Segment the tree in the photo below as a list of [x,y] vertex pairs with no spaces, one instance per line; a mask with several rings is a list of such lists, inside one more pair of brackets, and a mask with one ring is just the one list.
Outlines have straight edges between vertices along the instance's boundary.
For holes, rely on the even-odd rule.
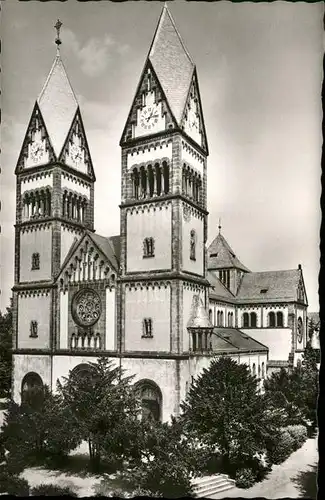
[[113,367],[111,362],[104,357],[100,357],[96,363],[87,363],[88,370],[81,372],[75,371],[69,372],[69,377],[65,377],[62,383],[58,380],[57,387],[58,393],[62,396],[64,403],[72,412],[76,418],[82,439],[88,441],[90,462],[92,469],[98,471],[103,454],[115,455],[122,452],[123,435],[128,433],[128,428],[138,416],[140,408],[131,381],[133,377],[123,377],[123,371],[118,367]]
[[273,373],[264,383],[266,396],[273,405],[280,407],[285,411],[287,418],[286,425],[299,424],[310,425],[313,429],[317,424],[316,414],[318,391],[318,381],[317,354],[308,342],[302,357],[302,362],[289,371],[282,369],[281,371]]
[[205,369],[192,385],[185,401],[182,405],[182,418],[186,430],[192,433],[203,443],[220,452],[223,456],[225,469],[232,463],[251,458],[265,451],[270,440],[274,439],[277,433],[280,421],[280,417],[278,413],[269,408],[267,400],[260,393],[258,389],[257,378],[251,375],[247,365],[239,364],[226,356],[212,360],[209,368]]
[[0,397],[10,397],[11,385],[12,359],[12,307],[9,307],[4,315],[0,311]]
[[61,460],[65,456],[81,442],[75,417],[63,404],[62,398],[58,395],[54,394],[45,386],[44,388],[35,388],[28,392],[23,403],[19,405],[11,400],[5,416],[5,421],[2,427],[1,442],[5,449],[9,451],[7,458],[7,465],[10,472],[17,473],[21,472],[26,465],[32,465],[48,458]]
[[197,464],[196,456],[190,441],[184,433],[182,423],[173,418],[171,423],[163,423],[145,420],[138,422],[138,431],[137,440],[140,460],[131,474],[133,481],[137,485],[141,492],[151,496],[163,496],[169,498],[176,498],[192,495],[191,478],[195,476],[197,472]]

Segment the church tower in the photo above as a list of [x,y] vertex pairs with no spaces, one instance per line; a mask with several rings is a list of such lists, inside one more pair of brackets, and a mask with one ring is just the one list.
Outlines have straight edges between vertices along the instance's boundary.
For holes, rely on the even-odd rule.
[[[120,142],[122,153],[121,230],[121,323],[120,336],[122,355],[127,356],[132,352],[145,358],[170,357],[176,364],[176,372],[180,370],[179,360],[188,354],[190,349],[190,337],[187,329],[195,297],[199,296],[205,306],[207,298],[206,262],[205,245],[207,234],[207,163],[208,149],[196,68],[179,34],[166,4],[162,11]],[[180,383],[179,377],[172,389],[176,391]]]
[[[60,32],[61,24],[59,20],[55,27],[57,31],[56,43],[57,51],[51,70],[33,109],[16,167],[15,281],[13,290],[14,308],[14,332],[15,378],[19,380],[17,373],[27,363],[30,370],[36,365],[42,367],[43,381],[51,387],[51,354],[55,348],[56,337],[57,293],[54,283],[63,262],[75,238],[79,238],[86,229],[93,230],[94,220],[94,187],[95,177],[84,128],[77,100],[70,83],[60,55]],[[20,387],[16,387],[15,394],[20,392]]]

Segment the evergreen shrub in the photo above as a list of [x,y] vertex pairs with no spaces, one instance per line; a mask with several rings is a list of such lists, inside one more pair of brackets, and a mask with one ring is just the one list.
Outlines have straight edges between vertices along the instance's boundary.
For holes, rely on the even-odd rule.
[[69,487],[67,486],[63,487],[53,484],[42,484],[33,488],[32,489],[32,496],[64,496],[77,497],[76,493]]
[[236,485],[237,487],[246,489],[252,486],[256,481],[256,475],[252,469],[246,468],[242,468],[244,469],[239,469],[236,473],[235,477]]

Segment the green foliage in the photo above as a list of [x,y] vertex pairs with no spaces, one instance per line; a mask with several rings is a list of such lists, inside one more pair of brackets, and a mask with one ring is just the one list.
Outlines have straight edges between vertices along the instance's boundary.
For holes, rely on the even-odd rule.
[[256,475],[252,469],[246,468],[242,468],[244,469],[239,469],[236,473],[235,477],[236,485],[237,487],[246,489],[251,487],[256,481]]
[[155,423],[143,422],[143,440],[140,447],[141,461],[138,465],[132,472],[133,483],[138,485],[141,491],[149,492],[149,496],[162,496],[172,498],[192,495],[191,479],[197,472],[195,458],[193,454],[193,450],[188,440],[182,431],[182,426],[176,420],[172,420],[172,424],[164,423]]
[[284,425],[293,425],[297,424],[310,425],[315,428],[317,424],[317,416],[316,412],[318,395],[318,383],[317,354],[310,344],[307,344],[301,364],[289,371],[283,369],[279,372],[274,373],[264,382],[266,398],[270,401],[270,406],[274,407],[281,408],[286,416]]
[[209,367],[194,382],[182,407],[183,414],[182,419],[186,431],[192,434],[209,447],[217,446],[225,461],[224,467],[243,458],[247,459],[265,451],[268,441],[274,436],[279,425],[281,415],[275,409],[270,409],[268,402],[258,391],[256,376],[251,375],[247,365],[239,364],[229,358],[223,357],[212,361]]
[[6,491],[9,495],[18,496],[29,496],[29,484],[27,480],[16,475],[9,475],[7,478],[6,487]]
[[279,431],[276,443],[273,443],[273,445],[268,451],[268,457],[271,463],[276,464],[280,464],[287,459],[290,455],[296,449],[296,442],[294,438],[291,433],[286,429],[288,428],[284,428]]
[[63,379],[63,384],[58,380],[57,389],[66,406],[74,414],[81,438],[89,443],[90,467],[95,471],[99,470],[103,454],[109,457],[123,456],[125,439],[138,416],[140,408],[131,383],[132,377],[123,377],[123,373],[119,367],[113,367],[111,362],[104,357],[100,357],[96,363],[87,363],[89,370],[81,373],[76,371],[70,372],[69,377]]
[[76,419],[63,402],[59,395],[52,394],[47,387],[35,389],[29,393],[28,397],[21,406],[11,400],[8,410],[5,415],[5,421],[2,429],[1,438],[2,445],[10,452],[6,459],[8,470],[12,473],[20,473],[26,465],[33,465],[47,457],[61,457],[66,455],[80,444],[81,439],[77,432]]
[[307,438],[307,430],[305,426],[303,425],[291,425],[286,427],[286,429],[290,434],[294,440],[296,449],[300,448],[306,440]]
[[7,307],[7,312],[3,315],[0,311],[0,397],[10,397],[11,387],[12,358],[12,309]]
[[77,497],[77,495],[71,488],[67,487],[69,486],[63,487],[53,484],[42,484],[38,486],[31,489],[32,496],[64,496]]

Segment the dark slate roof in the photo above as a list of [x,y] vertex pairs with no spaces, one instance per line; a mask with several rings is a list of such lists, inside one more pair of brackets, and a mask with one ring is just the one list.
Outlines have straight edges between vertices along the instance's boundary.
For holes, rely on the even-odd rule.
[[168,101],[171,110],[178,124],[180,124],[195,66],[191,59],[179,34],[166,3],[161,14],[148,57],[153,67]]
[[89,235],[101,250],[106,256],[111,263],[115,270],[117,271],[119,270],[120,250],[120,237],[118,236],[107,237],[101,236],[95,233],[88,232]]
[[297,269],[292,270],[256,272],[247,273],[243,276],[239,290],[237,294],[237,299],[241,302],[253,303],[273,301],[297,301],[297,290],[298,284],[301,278],[301,270]]
[[187,325],[187,328],[212,328],[212,325],[209,319],[209,317],[202,300],[198,295],[194,295],[193,297],[191,309],[190,318]]
[[225,239],[220,232],[212,242],[208,248],[208,269],[212,270],[216,269],[235,268],[239,269],[246,272],[249,272],[248,268],[241,263]]
[[262,344],[243,332],[238,329],[234,328],[223,328],[215,327],[213,330],[212,341],[212,345],[213,351],[222,350],[226,347],[233,351],[237,352],[244,351],[268,351],[268,347]]
[[224,300],[231,301],[229,302],[234,302],[235,298],[233,294],[222,284],[218,277],[216,277],[214,273],[210,271],[208,271],[207,276],[207,278],[211,286],[209,290],[209,298]]

